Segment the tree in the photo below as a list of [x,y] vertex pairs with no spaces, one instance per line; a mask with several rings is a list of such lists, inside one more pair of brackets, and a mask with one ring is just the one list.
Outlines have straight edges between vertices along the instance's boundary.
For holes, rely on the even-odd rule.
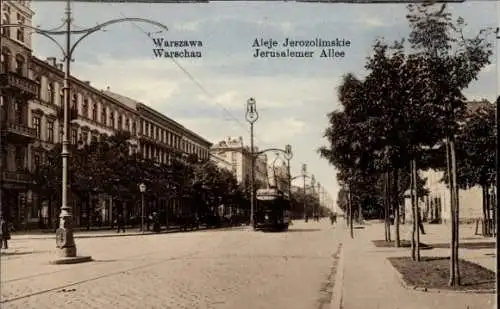
[[418,56],[424,58],[426,62],[426,68],[429,75],[427,82],[427,100],[435,106],[441,107],[442,111],[439,123],[442,127],[443,135],[446,139],[447,167],[449,178],[452,214],[451,235],[450,277],[449,284],[455,286],[460,284],[460,277],[458,263],[458,191],[456,177],[455,138],[458,127],[457,119],[464,109],[464,97],[461,91],[474,80],[485,65],[489,64],[489,59],[492,53],[491,45],[487,40],[487,30],[482,30],[475,36],[471,38],[465,38],[464,29],[466,25],[462,17],[453,22],[451,14],[446,11],[446,4],[437,5],[430,3],[418,5],[408,5],[409,12],[407,16],[411,29],[409,41]]
[[457,161],[461,163],[457,166],[457,185],[463,188],[468,188],[476,185],[481,186],[483,197],[483,235],[492,235],[489,213],[490,203],[488,189],[495,183],[496,169],[495,155],[496,151],[495,109],[493,105],[488,103],[474,103],[481,104],[478,109],[473,112],[468,113],[463,120],[463,125],[461,126],[456,139],[456,145]]

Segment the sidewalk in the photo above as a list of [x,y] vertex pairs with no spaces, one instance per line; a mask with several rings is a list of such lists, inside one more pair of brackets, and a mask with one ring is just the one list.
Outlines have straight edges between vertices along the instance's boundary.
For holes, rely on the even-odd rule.
[[[180,227],[176,226],[171,226],[168,230],[163,228],[160,233],[156,233],[151,230],[142,232],[137,228],[125,228],[126,232],[122,232],[118,233],[116,228],[111,229],[83,231],[81,230],[74,231],[74,238],[87,238],[110,237],[136,236],[145,235],[150,235],[170,233],[185,232],[180,230]],[[51,232],[43,231],[37,230],[39,231],[31,231],[23,232],[16,234],[12,234],[11,240],[40,239],[55,239],[55,232]],[[200,231],[214,229],[201,226],[198,230],[194,229],[193,231]],[[221,228],[217,228],[218,230],[223,229],[229,229],[237,227],[223,227]],[[190,232],[189,228],[187,232]]]
[[[331,309],[429,309],[433,308],[446,309],[486,309],[493,308],[495,301],[495,294],[460,293],[451,291],[431,292],[423,292],[405,288],[401,283],[398,273],[386,258],[392,256],[409,256],[410,252],[408,248],[376,248],[371,240],[379,240],[384,238],[384,224],[365,224],[363,229],[354,229],[354,239],[350,238],[348,232],[343,240],[342,267],[339,277],[341,282],[335,282],[341,286],[336,287],[339,295],[334,295]],[[449,234],[446,226],[432,226],[426,225],[427,234],[421,236],[421,241],[428,244],[449,242]],[[472,261],[477,263],[481,254],[497,252],[493,249],[472,250],[462,249],[460,253],[460,258]],[[421,250],[421,256],[444,256],[449,255],[449,249]],[[487,240],[481,237],[474,238],[466,233],[462,233],[461,242]],[[491,269],[495,267],[495,256],[488,256],[491,262],[482,262]],[[402,226],[401,239],[407,239],[406,234],[409,226]],[[342,228],[346,228],[342,222]],[[341,301],[335,301],[336,297]]]

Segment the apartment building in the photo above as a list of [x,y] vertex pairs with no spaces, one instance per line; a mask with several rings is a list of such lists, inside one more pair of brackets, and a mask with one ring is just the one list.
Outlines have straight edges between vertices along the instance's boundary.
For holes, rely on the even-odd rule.
[[277,156],[268,167],[269,168],[268,172],[269,178],[269,185],[277,188],[285,192],[288,192],[288,169],[286,161],[285,161],[279,157],[281,156]]
[[[209,150],[212,145],[209,141],[170,118],[140,102],[128,97],[107,90],[102,93],[136,110],[139,116],[139,129],[137,137],[139,150],[143,157],[153,160],[157,162],[166,164],[170,163],[174,154],[180,154],[185,157],[191,155],[195,155],[199,161],[204,161],[209,159]],[[175,214],[181,213],[185,203],[180,197],[176,199],[162,199],[147,201],[145,207],[146,214],[155,211],[162,213],[168,213],[170,217]]]
[[[14,224],[15,228],[26,228],[36,226],[45,226],[55,220],[60,205],[50,205],[48,201],[39,199],[32,189],[33,180],[31,172],[46,159],[47,152],[56,144],[62,142],[63,81],[64,76],[63,65],[53,57],[42,60],[32,56],[31,33],[22,27],[3,28],[0,38],[1,62],[0,86],[2,103],[2,149],[1,180],[3,211]],[[73,144],[83,144],[99,140],[105,135],[111,135],[120,130],[130,132],[131,151],[141,151],[144,157],[165,163],[169,161],[168,153],[174,151],[197,155],[199,159],[208,159],[211,143],[195,133],[144,104],[114,93],[110,89],[100,90],[92,86],[90,82],[70,76],[70,91],[71,119],[69,141]],[[30,7],[30,1],[6,1],[1,1],[2,24],[16,23],[30,25],[34,14]],[[112,222],[115,205],[113,200],[105,194],[98,194],[91,201],[102,216],[103,222],[107,223]],[[81,207],[79,202],[70,198],[76,225],[85,224],[89,215],[86,207]],[[125,205],[119,205],[128,211],[134,209]]]
[[179,152],[189,155],[196,155],[199,160],[208,160],[209,156],[209,150],[212,145],[209,141],[170,118],[140,102],[128,97],[107,90],[102,93],[125,105],[129,106],[137,111],[140,120],[139,125],[139,132],[138,136],[139,148],[144,157],[154,160],[160,163],[168,163],[173,152]]
[[[29,121],[29,100],[36,97],[40,90],[39,84],[29,78],[29,61],[31,54],[31,38],[28,30],[20,27],[6,27],[1,29],[0,42],[1,60],[0,83],[1,123],[0,127],[1,137],[0,184],[2,196],[1,211],[7,217],[21,218],[25,217],[32,202],[32,196],[29,186],[31,182],[29,171],[29,144],[36,139],[36,129],[32,127]],[[2,25],[14,24],[30,25],[33,14],[29,7],[29,1],[1,1],[1,21]]]
[[[224,167],[231,171],[236,178],[239,184],[246,186],[250,186],[251,168],[251,162],[250,147],[244,145],[242,136],[238,137],[239,138],[228,137],[212,146],[210,152],[212,160],[221,167]],[[256,156],[255,165],[255,181],[263,186],[267,186],[269,181],[268,176],[268,171],[267,154],[260,154]],[[260,151],[256,146],[254,152],[258,153]]]

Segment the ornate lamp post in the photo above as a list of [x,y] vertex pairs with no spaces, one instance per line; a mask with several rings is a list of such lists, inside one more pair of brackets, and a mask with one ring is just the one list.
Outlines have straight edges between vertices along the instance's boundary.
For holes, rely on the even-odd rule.
[[[114,24],[124,22],[145,22],[159,27],[163,30],[169,30],[166,26],[160,23],[150,20],[141,18],[122,18],[110,20],[92,27],[80,30],[72,30],[72,23],[71,0],[66,0],[65,18],[62,26],[65,26],[65,30],[57,30],[63,27],[58,27],[53,30],[44,30],[29,25],[11,24],[1,24],[0,29],[12,27],[28,29],[49,39],[58,46],[62,52],[65,63],[65,68],[63,86],[64,95],[63,114],[63,131],[62,150],[61,154],[62,160],[62,185],[61,206],[59,227],[56,233],[56,242],[59,256],[62,258],[50,262],[54,264],[64,264],[91,261],[91,256],[83,256],[77,257],[77,253],[76,246],[73,235],[72,218],[72,210],[68,203],[68,175],[69,139],[70,105],[70,75],[71,77],[70,65],[73,60],[73,53],[80,42],[88,36],[101,30],[105,27]],[[65,35],[65,42],[64,47],[52,36]],[[71,41],[71,34],[77,34],[81,35],[73,44]]]
[[255,161],[254,138],[254,123],[258,120],[259,116],[256,107],[256,102],[254,98],[249,98],[247,101],[246,119],[250,126],[250,136],[251,144],[250,148],[251,148],[250,152],[251,158],[251,197],[250,204],[251,202],[250,213],[250,225],[255,229],[254,213],[255,201]]
[[303,206],[304,216],[304,220],[306,220],[306,184],[307,170],[307,166],[304,162],[302,165],[301,171],[303,179]]
[[292,146],[289,144],[288,143],[285,147],[285,152],[284,156],[287,161],[287,166],[288,186],[288,194],[290,202],[292,201],[291,190],[291,174],[290,167],[291,169],[290,162],[293,157]]
[[144,183],[140,183],[142,184],[139,184],[139,188],[141,195],[141,227],[140,229],[143,234],[144,232],[144,209],[145,203],[144,194],[146,190],[146,186]]
[[[315,188],[316,180],[314,175],[311,175],[311,181],[312,195],[313,200],[314,198],[315,192]],[[315,217],[316,213],[315,207],[314,206],[314,202],[313,205],[313,217]]]
[[317,184],[318,203],[319,207],[317,211],[319,216],[319,213],[321,209],[321,185],[319,181]]

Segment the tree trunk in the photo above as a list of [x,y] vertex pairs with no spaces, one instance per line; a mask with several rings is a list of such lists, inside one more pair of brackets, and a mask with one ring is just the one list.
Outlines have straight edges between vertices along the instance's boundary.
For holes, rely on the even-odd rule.
[[392,177],[393,184],[392,188],[393,192],[392,197],[393,195],[393,208],[395,212],[395,216],[394,214],[395,220],[395,247],[400,247],[400,222],[399,201],[399,181],[398,174],[399,170],[397,169],[393,169],[393,179]]
[[494,227],[492,217],[490,212],[491,204],[491,197],[488,190],[488,185],[486,185],[485,188],[486,205],[485,205],[487,223],[487,228],[486,232],[487,236],[492,236],[493,234]]
[[384,216],[384,222],[385,242],[389,242],[390,237],[389,239],[388,220],[389,220],[388,215],[388,190],[387,186],[388,182],[387,177],[388,179],[387,172],[385,172],[383,176],[383,196]]
[[354,238],[353,229],[353,213],[352,200],[351,191],[349,187],[348,189],[348,200],[349,214],[349,218],[350,234],[351,238]]
[[487,212],[488,212],[487,207],[487,203],[488,195],[487,190],[484,184],[482,186],[481,184],[482,194],[482,209],[483,213],[482,228],[482,234],[483,236],[487,236],[488,234],[488,228],[489,220]]
[[453,182],[454,180],[452,168],[451,143],[449,137],[446,142],[446,153],[448,177],[448,181],[450,194],[450,220],[451,228],[450,251],[450,263],[449,286],[457,286],[457,273],[456,275],[457,262],[456,264],[457,258],[455,248],[456,241],[455,239],[456,235],[455,231],[456,227],[454,215],[456,205],[455,201],[456,197],[454,193],[454,186]]
[[410,191],[411,203],[412,217],[411,248],[411,254],[412,260],[416,261],[416,243],[415,245],[416,237],[416,229],[417,231],[418,227],[416,224],[416,215],[415,202],[414,181],[413,175],[414,165],[414,161],[412,158],[410,161]]
[[417,176],[417,168],[416,161],[417,160],[413,159],[412,170],[412,183],[413,187],[412,190],[414,193],[414,199],[415,215],[414,219],[415,225],[414,223],[415,239],[415,259],[416,261],[420,261],[420,230],[419,228],[421,223],[420,220],[421,216],[420,215],[420,211],[418,205]]
[[460,285],[461,277],[460,279],[459,260],[459,192],[457,184],[457,169],[456,162],[455,145],[454,136],[450,140],[451,167],[452,171],[453,189],[454,194],[455,198],[454,200],[455,204],[454,211],[454,227],[455,225],[454,232],[455,233],[454,240],[454,244],[455,272],[455,286]]
[[389,171],[388,171],[386,175],[387,175],[387,180],[386,178],[387,184],[386,188],[387,192],[387,212],[386,210],[387,216],[387,225],[388,241],[390,242],[392,241],[391,228],[391,203],[392,199],[391,194],[391,175]]

